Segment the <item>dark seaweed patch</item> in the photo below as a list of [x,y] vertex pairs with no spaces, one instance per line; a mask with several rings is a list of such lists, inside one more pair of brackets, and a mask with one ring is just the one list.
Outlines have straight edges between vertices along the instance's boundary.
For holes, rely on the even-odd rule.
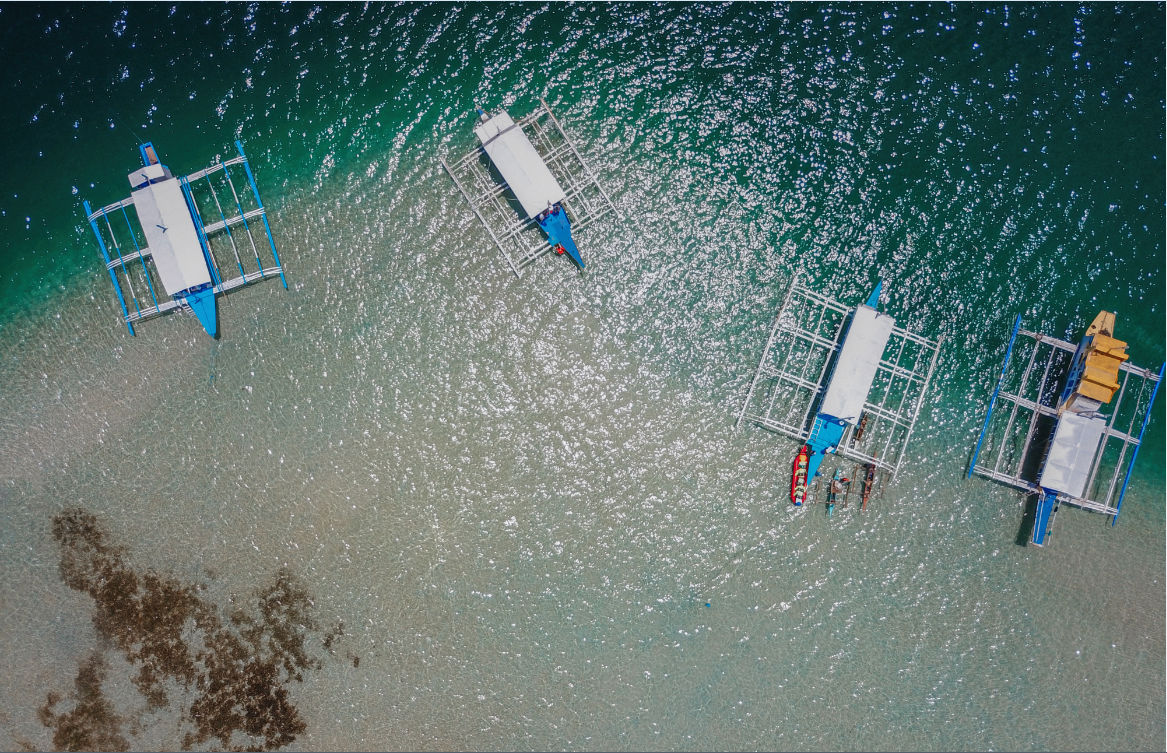
[[[121,652],[138,671],[132,681],[145,702],[139,717],[148,711],[174,705],[164,687],[170,681],[194,693],[188,708],[177,708],[185,728],[181,742],[184,749],[213,740],[228,750],[274,750],[291,742],[307,728],[296,707],[290,702],[287,687],[293,681],[302,681],[304,671],[320,668],[320,660],[310,655],[307,640],[319,634],[309,593],[290,571],[280,570],[270,583],[224,621],[218,608],[200,595],[201,588],[158,573],[137,571],[127,560],[125,548],[111,544],[95,516],[79,508],[61,512],[53,521],[52,533],[60,547],[60,570],[63,583],[94,598],[93,622],[101,643]],[[124,721],[101,691],[107,664],[100,650],[79,667],[71,712],[53,713],[62,698],[51,692],[38,715],[42,723],[54,731],[54,746],[66,750],[124,750],[130,747],[122,729]],[[321,638],[328,653],[344,626],[339,624]]]
[[57,750],[78,751],[84,750],[123,751],[128,750],[129,743],[122,733],[123,718],[119,716],[103,694],[101,686],[105,678],[107,664],[102,652],[95,652],[82,662],[75,680],[74,705],[71,711],[55,714],[53,709],[62,699],[57,693],[49,693],[45,704],[38,711],[38,717],[45,726],[54,730],[53,743]]

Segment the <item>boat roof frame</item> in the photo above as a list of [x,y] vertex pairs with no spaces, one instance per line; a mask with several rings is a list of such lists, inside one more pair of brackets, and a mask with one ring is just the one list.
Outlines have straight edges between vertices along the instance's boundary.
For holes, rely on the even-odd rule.
[[[796,274],[772,323],[768,338],[734,428],[748,421],[766,429],[805,442],[809,436],[813,410],[824,394],[832,363],[841,346],[851,314],[857,307],[847,306],[801,284]],[[857,426],[848,424],[835,454],[859,463],[870,464],[895,476],[901,465],[933,373],[944,337],[932,341],[895,325],[877,368],[876,380],[885,380],[881,398],[864,400],[864,410],[873,426],[865,426],[860,440],[855,438]],[[781,398],[794,398],[798,402],[780,415],[775,411]],[[916,349],[909,365],[903,362],[909,347]],[[810,320],[815,322],[813,329],[803,325]],[[898,382],[903,385],[895,391],[890,387]],[[805,358],[795,351],[800,348],[806,352]],[[759,389],[768,384],[768,391]]]
[[[535,219],[524,215],[513,192],[507,184],[493,175],[495,171],[483,146],[479,145],[452,163],[439,156],[440,162],[483,226],[515,276],[520,279],[525,269],[550,251],[552,247],[539,231]],[[623,217],[544,99],[539,98],[540,104],[534,111],[515,121],[516,126],[522,129],[565,192],[564,205],[570,215],[573,229],[582,229],[610,212]]]

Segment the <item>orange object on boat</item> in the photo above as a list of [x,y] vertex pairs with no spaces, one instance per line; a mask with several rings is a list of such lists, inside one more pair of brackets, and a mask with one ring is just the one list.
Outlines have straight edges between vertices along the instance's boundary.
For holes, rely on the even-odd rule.
[[795,506],[801,506],[806,497],[807,489],[807,473],[809,458],[809,450],[807,446],[803,444],[794,462],[793,467],[790,498],[792,502]]

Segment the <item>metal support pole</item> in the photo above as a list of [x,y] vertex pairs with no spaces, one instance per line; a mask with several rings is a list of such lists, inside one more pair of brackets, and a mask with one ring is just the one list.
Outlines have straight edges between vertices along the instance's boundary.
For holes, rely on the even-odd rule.
[[[1037,353],[1041,343],[1039,338],[1034,346],[1020,382],[1019,391],[1023,389],[1028,380],[1036,360]],[[1014,400],[1009,419],[1006,423],[1004,436],[1009,437],[1015,422],[1020,404],[1020,400]],[[998,473],[1006,444],[1004,439],[999,448],[993,467],[994,472]],[[1038,411],[1041,406],[1035,401],[1033,410]],[[1040,392],[1037,397],[1040,401]]]
[[[1114,435],[1112,428],[1114,420],[1118,417],[1120,409],[1130,377],[1130,371],[1123,374],[1123,381],[1118,393],[1118,397],[1112,409],[1111,416],[1102,433],[1099,448],[1092,464],[1088,480],[1084,488],[1087,494],[1092,490],[1098,470],[1100,469],[1109,439]],[[1128,444],[1124,440],[1121,445],[1119,457],[1108,485],[1106,495],[1102,500],[1108,508],[1113,494],[1118,477],[1121,472]],[[1136,399],[1136,410],[1132,415],[1125,434],[1130,437],[1134,422],[1137,418],[1138,401],[1145,383],[1145,376],[1139,387],[1140,395]]]
[[553,124],[563,137],[574,155],[579,161],[585,173],[595,185],[607,202],[610,208],[615,212],[617,216],[623,219],[621,212],[616,208],[614,204],[576,148],[571,140],[567,135],[544,100],[540,97],[540,103],[546,111]]
[[[225,216],[210,178],[210,172],[204,176],[211,191],[214,202],[219,213],[225,230],[230,241],[235,259],[241,275],[245,275],[241,262],[237,248]],[[262,270],[262,263],[260,267]]]
[[213,257],[208,240],[205,234],[203,223],[188,182],[186,178],[179,178],[180,186],[196,229],[204,254],[205,261],[207,265],[214,285],[219,286],[222,282],[217,270],[217,263]]
[[521,279],[522,275],[519,269],[506,251],[475,203],[470,196],[444,158],[439,157],[440,161],[461,193],[470,205],[472,209],[484,226],[516,276]]
[[[224,176],[232,193],[239,216],[239,220],[243,225],[246,234],[252,247],[261,279],[264,278],[263,267],[259,252],[249,225],[247,221],[246,212],[243,210],[239,196],[230,177],[229,172],[224,168]],[[262,207],[260,210],[263,213]]]
[[110,233],[117,257],[116,261],[120,264],[123,274],[126,280],[127,286],[136,309],[137,314],[141,316],[141,309],[136,296],[136,292],[133,288],[131,279],[125,266],[125,262],[120,250],[117,240],[105,209],[101,209],[102,216],[105,220]]
[[892,472],[893,479],[898,471],[920,411],[928,387],[938,358],[940,349],[944,339],[943,334],[935,344],[933,356],[919,396],[916,404],[916,408],[906,433],[895,468]]

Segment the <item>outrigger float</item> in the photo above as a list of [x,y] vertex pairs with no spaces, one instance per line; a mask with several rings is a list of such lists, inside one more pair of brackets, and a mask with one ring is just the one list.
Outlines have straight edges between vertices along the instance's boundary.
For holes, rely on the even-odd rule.
[[[86,200],[83,207],[98,244],[130,334],[135,335],[134,323],[181,308],[194,314],[210,337],[218,337],[216,296],[258,280],[279,277],[286,290],[287,285],[259,192],[240,141],[234,142],[239,155],[183,177],[175,177],[167,166],[161,163],[152,142],[139,146],[143,166],[128,175],[132,191],[130,197],[93,211]],[[228,168],[241,165],[254,200],[236,189]],[[222,233],[226,239],[218,254],[229,252],[236,266],[220,267],[212,240]],[[266,262],[263,238],[257,244],[252,230],[262,220],[271,261]],[[215,184],[230,194],[220,200]],[[130,311],[122,286],[123,281],[134,311]],[[113,227],[126,226],[120,240]],[[213,222],[203,223],[206,214]],[[113,214],[120,222],[109,219]]]
[[[878,283],[864,304],[851,308],[800,285],[796,276],[776,316],[736,426],[748,420],[768,430],[792,437],[803,443],[794,467],[791,502],[798,507],[804,502],[806,484],[814,480],[825,457],[832,453],[895,475],[899,468],[938,357],[940,344],[895,326],[894,318],[877,310],[882,285]],[[864,502],[871,491],[865,483]]]
[[[995,386],[967,476],[976,473],[1038,496],[1031,540],[1038,547],[1046,544],[1058,506],[1065,504],[1108,515],[1115,525],[1164,371],[1163,365],[1157,373],[1128,363],[1127,343],[1114,338],[1115,314],[1104,311],[1097,316],[1077,346],[1049,336],[1021,329],[1021,316],[1016,316],[1000,375]],[[1004,424],[992,421],[998,401],[1011,404]],[[1022,335],[1024,351],[1013,361],[1018,335]],[[1066,382],[1060,393],[1055,388],[1064,373]],[[1109,417],[1101,411],[1114,400]],[[988,461],[980,459],[985,449]]]
[[[526,267],[552,250],[567,255],[581,271],[586,267],[572,236],[572,227],[583,228],[610,211],[619,213],[546,103],[540,98],[540,108],[516,122],[504,109],[492,115],[478,107],[479,122],[474,130],[481,146],[451,164],[442,157],[440,161],[518,278]],[[508,200],[516,200],[527,216],[517,217]],[[501,184],[492,177],[483,155],[503,179]],[[532,231],[536,225],[543,230],[542,238]]]

